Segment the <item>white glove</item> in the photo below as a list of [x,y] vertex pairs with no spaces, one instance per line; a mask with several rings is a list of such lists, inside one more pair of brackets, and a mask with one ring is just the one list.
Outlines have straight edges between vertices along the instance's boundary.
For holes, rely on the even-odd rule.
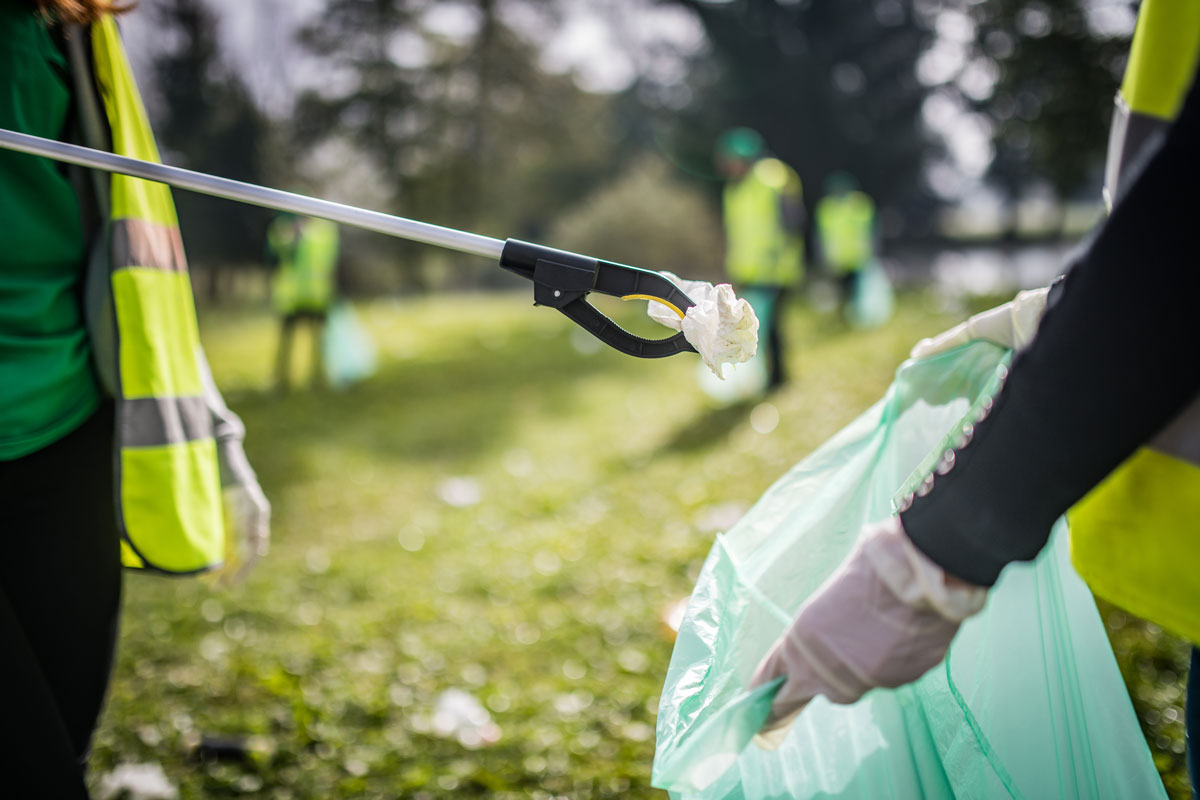
[[934,337],[921,340],[912,349],[910,354],[913,359],[927,358],[974,340],[985,339],[1009,349],[1020,350],[1033,341],[1046,304],[1049,286],[1038,289],[1022,291],[1011,301],[995,308],[977,314],[966,321]]
[[705,363],[718,377],[723,379],[722,368],[725,363],[735,364],[750,360],[756,354],[759,323],[753,309],[746,300],[737,298],[729,284],[714,285],[708,282],[683,280],[671,272],[660,272],[681,289],[696,305],[687,309],[682,319],[669,307],[662,303],[651,301],[646,312],[653,320],[674,330],[683,332],[686,339],[700,354]]
[[235,584],[242,581],[261,557],[269,551],[271,507],[244,452],[243,444],[245,428],[239,417],[228,408],[213,379],[204,354],[199,352],[199,362],[205,401],[213,422],[213,434],[216,441],[227,537],[226,564],[220,575],[224,581]]
[[851,704],[875,687],[897,687],[917,679],[943,659],[962,621],[983,608],[987,590],[952,578],[914,546],[896,516],[885,521],[867,526],[849,557],[801,607],[793,623],[758,666],[749,684],[751,689],[784,675],[786,679],[773,700],[770,715],[755,740],[763,749],[774,749],[783,739],[791,722],[814,696],[824,695],[834,703]]
[[226,567],[222,574],[230,584],[236,584],[244,580],[260,558],[269,553],[270,533],[270,504],[256,481],[249,484],[234,484],[223,489],[223,499],[229,544]]

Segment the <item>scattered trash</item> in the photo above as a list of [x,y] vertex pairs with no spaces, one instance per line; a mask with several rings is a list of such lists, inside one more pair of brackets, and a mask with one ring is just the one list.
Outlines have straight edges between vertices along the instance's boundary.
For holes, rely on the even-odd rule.
[[708,506],[702,509],[695,523],[698,530],[705,533],[719,533],[730,529],[743,517],[749,507],[744,503],[735,501],[722,503]]
[[463,508],[476,505],[481,502],[483,493],[481,485],[476,479],[468,477],[451,477],[440,482],[437,487],[437,495],[445,503],[456,508]]
[[501,736],[501,730],[494,722],[486,708],[470,693],[460,689],[449,689],[442,692],[437,698],[432,723],[432,729],[435,734],[444,738],[454,738],[465,748],[476,749],[497,743]]
[[640,674],[645,672],[648,668],[650,664],[650,659],[643,651],[633,648],[625,648],[618,653],[617,660],[618,664],[624,671],[635,674]]
[[179,791],[169,780],[160,764],[154,763],[133,764],[123,763],[101,778],[96,788],[95,797],[99,800],[115,800],[123,797],[129,800],[176,800]]

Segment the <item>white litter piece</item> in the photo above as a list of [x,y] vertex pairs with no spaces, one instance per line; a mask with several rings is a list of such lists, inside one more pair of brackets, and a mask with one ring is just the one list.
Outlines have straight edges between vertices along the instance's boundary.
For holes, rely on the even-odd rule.
[[454,738],[465,748],[476,749],[494,744],[499,741],[501,734],[499,726],[495,724],[486,708],[470,693],[460,689],[449,689],[442,692],[437,699],[432,722],[433,732],[444,738]]
[[482,501],[483,495],[483,490],[478,480],[471,477],[449,477],[439,483],[436,490],[439,498],[448,505],[457,508],[464,508],[476,505]]
[[759,322],[750,304],[744,299],[738,298],[729,284],[714,285],[709,282],[684,280],[669,272],[661,272],[674,283],[696,304],[686,310],[683,320],[666,305],[652,300],[648,305],[648,315],[657,322],[674,330],[683,332],[686,339],[700,354],[705,364],[722,380],[722,365],[742,363],[751,359],[757,351]]
[[169,780],[160,764],[154,763],[145,763],[139,764],[123,763],[102,777],[95,792],[96,800],[111,800],[123,795],[130,800],[177,800],[179,791]]

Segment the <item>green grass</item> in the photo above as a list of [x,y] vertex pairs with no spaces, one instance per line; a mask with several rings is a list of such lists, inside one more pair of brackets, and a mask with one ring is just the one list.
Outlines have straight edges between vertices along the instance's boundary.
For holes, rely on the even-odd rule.
[[[219,382],[248,427],[247,450],[274,505],[273,551],[243,586],[223,590],[208,581],[129,576],[119,662],[92,762],[97,777],[121,762],[160,761],[185,798],[255,796],[271,798],[507,796],[629,797],[657,794],[649,786],[655,711],[671,649],[659,613],[689,592],[724,510],[748,507],[788,467],[877,399],[912,343],[953,323],[910,296],[886,329],[850,335],[828,316],[800,310],[789,319],[793,384],[771,398],[780,422],[769,434],[758,433],[749,423],[752,405],[718,408],[697,390],[694,357],[648,361],[582,348],[565,317],[513,295],[374,303],[361,311],[382,352],[378,376],[344,393],[296,391],[282,396],[267,392],[276,328],[266,313],[208,312],[202,320],[204,339]],[[1108,624],[1169,786],[1180,786],[1180,645],[1118,612],[1108,613]],[[431,714],[439,693],[457,686],[486,703],[502,734],[496,745],[474,749],[436,734]],[[212,760],[193,755],[199,740],[246,736],[244,760]],[[467,478],[479,492],[479,503],[456,508],[439,497],[450,478]]]

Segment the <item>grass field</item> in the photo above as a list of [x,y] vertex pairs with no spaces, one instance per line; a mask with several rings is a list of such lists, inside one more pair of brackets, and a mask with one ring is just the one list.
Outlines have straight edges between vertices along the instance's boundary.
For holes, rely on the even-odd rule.
[[[726,527],[792,464],[877,399],[912,343],[956,321],[910,296],[889,327],[848,334],[828,316],[800,309],[790,319],[794,381],[764,406],[717,407],[697,390],[694,357],[645,362],[587,346],[560,314],[531,307],[525,294],[374,303],[360,310],[382,352],[379,375],[348,391],[267,392],[275,338],[274,321],[264,313],[208,312],[202,318],[204,340],[220,384],[248,426],[247,450],[274,505],[274,549],[246,583],[229,590],[208,581],[129,577],[118,666],[92,763],[95,780],[122,762],[160,762],[184,798],[250,796],[277,798],[508,796],[631,797],[658,795],[649,787],[655,711],[672,644],[663,632],[662,609],[688,593],[717,530]],[[1117,610],[1105,616],[1155,755],[1174,795],[1183,797],[1181,683],[1187,648]],[[483,704],[495,725],[455,735],[435,713],[437,699],[447,689],[462,689]]]

